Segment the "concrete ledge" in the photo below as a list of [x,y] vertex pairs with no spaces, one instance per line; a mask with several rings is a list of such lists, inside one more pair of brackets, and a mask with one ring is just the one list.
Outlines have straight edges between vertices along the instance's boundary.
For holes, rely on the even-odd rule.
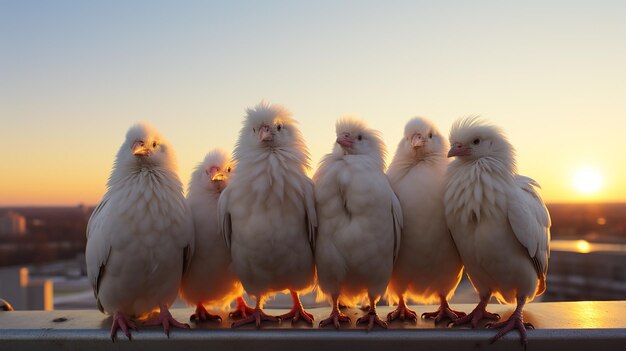
[[[389,330],[376,329],[368,333],[361,327],[354,327],[354,320],[363,313],[357,309],[349,309],[345,312],[353,318],[352,326],[338,331],[333,328],[322,329],[301,324],[293,326],[287,320],[280,325],[266,323],[260,331],[250,327],[230,329],[230,323],[225,312],[220,312],[224,319],[222,324],[211,322],[192,326],[191,330],[172,330],[169,340],[158,327],[147,327],[133,333],[133,341],[120,336],[113,345],[109,337],[111,318],[94,310],[41,312],[37,311],[11,312],[0,312],[0,350],[25,350],[34,349],[57,350],[114,350],[169,350],[173,349],[194,350],[239,350],[243,349],[266,350],[375,350],[398,349],[513,350],[522,350],[517,332],[512,332],[494,344],[490,344],[490,339],[496,331],[486,329],[446,328],[444,324],[436,327],[430,320],[419,320],[417,324],[397,322],[392,323]],[[601,302],[530,303],[525,312],[525,320],[534,324],[537,329],[528,331],[528,350],[622,350],[626,348],[626,301]],[[500,313],[504,319],[512,312],[514,306],[490,305],[488,311]],[[175,309],[171,312],[179,321],[187,321],[192,309]],[[315,315],[316,321],[326,317],[329,311],[327,307],[308,310]],[[469,312],[475,306],[466,304],[452,305],[452,308]],[[433,310],[435,306],[411,306],[419,313]],[[390,311],[390,307],[378,307],[381,317]],[[272,314],[284,313],[286,310],[267,310]]]

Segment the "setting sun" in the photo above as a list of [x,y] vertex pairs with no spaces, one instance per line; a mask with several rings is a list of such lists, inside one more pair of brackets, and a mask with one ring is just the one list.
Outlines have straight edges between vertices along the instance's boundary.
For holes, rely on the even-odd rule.
[[601,174],[597,169],[591,168],[585,168],[577,171],[574,175],[572,184],[577,191],[584,194],[593,194],[599,191],[602,186],[603,178]]

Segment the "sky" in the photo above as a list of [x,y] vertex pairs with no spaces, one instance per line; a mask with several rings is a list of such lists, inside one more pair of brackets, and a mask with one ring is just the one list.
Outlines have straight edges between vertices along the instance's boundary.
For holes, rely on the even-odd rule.
[[[153,124],[171,142],[176,151],[181,180],[186,184],[193,169],[208,151],[216,147],[232,151],[247,107],[264,100],[285,105],[299,122],[310,149],[314,169],[335,141],[334,122],[340,115],[358,115],[383,134],[391,157],[402,134],[405,123],[414,116],[429,117],[446,136],[452,123],[459,117],[477,114],[504,129],[517,151],[518,170],[540,182],[546,202],[626,202],[626,158],[623,138],[626,129],[626,2],[620,1],[137,1],[0,1],[0,206],[96,204],[104,194],[113,161],[128,128],[139,120]],[[598,190],[586,194],[572,184],[579,182],[596,182]],[[584,176],[583,169],[597,178]]]

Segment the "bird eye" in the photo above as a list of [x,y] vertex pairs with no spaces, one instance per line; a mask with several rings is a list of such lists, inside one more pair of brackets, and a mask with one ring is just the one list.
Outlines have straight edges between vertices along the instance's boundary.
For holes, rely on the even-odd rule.
[[156,141],[154,141],[152,147],[155,148],[156,148],[157,144]]
[[226,171],[230,173],[231,171],[231,167],[229,167],[226,169],[228,170]]
[[475,139],[473,142],[474,145],[478,145],[480,143],[480,139]]
[[362,141],[362,135],[358,135],[357,139],[360,141],[361,139]]
[[256,129],[254,127],[253,129],[253,133],[256,133]]
[[277,126],[277,131],[281,131],[282,127],[281,123],[280,125],[279,123]]
[[431,131],[428,135],[429,139],[432,139],[433,135]]

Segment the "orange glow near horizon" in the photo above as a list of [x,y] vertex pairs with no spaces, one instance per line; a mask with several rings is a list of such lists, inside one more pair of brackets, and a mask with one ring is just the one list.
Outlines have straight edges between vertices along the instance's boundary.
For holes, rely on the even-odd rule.
[[[0,207],[19,206],[53,206],[57,205],[72,206],[79,204],[94,205],[98,203],[106,190],[106,183],[110,170],[104,165],[98,165],[97,169],[92,169],[88,172],[84,171],[80,176],[74,176],[72,171],[67,170],[62,174],[52,174],[42,177],[30,169],[14,174],[0,174]],[[611,202],[626,202],[626,183],[622,182],[616,184],[598,178],[600,173],[583,169],[580,173],[574,173],[574,177],[563,174],[542,174],[536,169],[528,167],[527,172],[521,171],[520,173],[531,177],[539,182],[542,187],[540,193],[546,203],[588,203]],[[181,166],[179,172],[185,188],[195,164],[191,162]],[[317,157],[321,157],[324,153],[320,151]],[[312,177],[315,168],[308,174]],[[4,185],[13,184],[10,188]]]
[[[0,173],[0,207],[17,206],[73,206],[78,204],[95,205],[99,202],[106,190],[106,183],[112,167],[120,136],[113,133],[112,140],[101,146],[101,150],[89,150],[77,149],[76,153],[59,157],[59,153],[52,151],[48,153],[42,151],[26,150],[31,162],[24,162],[24,158],[4,172]],[[604,161],[600,158],[594,162],[551,156],[562,154],[559,150],[546,147],[535,150],[527,145],[517,146],[518,154],[518,165],[520,173],[536,180],[541,186],[540,193],[546,203],[577,203],[626,202],[626,182],[619,179],[626,179],[626,168],[619,162]],[[171,143],[181,147],[176,149],[178,158],[178,170],[185,189],[193,169],[211,147],[200,149],[194,144],[192,138]],[[309,177],[313,175],[320,159],[331,149],[334,131],[330,122],[323,134],[317,139],[311,138],[310,144],[312,159],[312,167]],[[385,136],[389,154],[387,164],[391,161],[401,129],[405,120],[397,118],[392,124]],[[216,142],[220,145],[225,145],[224,149],[229,150],[228,146],[233,144],[238,130],[236,123],[222,134],[227,141]],[[309,135],[313,127],[304,125],[302,129],[305,137]],[[64,139],[50,141],[53,143],[64,144]],[[380,124],[375,120],[369,122],[373,126]],[[302,124],[315,124],[315,121],[307,121]],[[599,149],[596,154],[601,155],[605,154]]]
[[589,242],[588,242],[585,240],[578,240],[576,243],[576,248],[579,253],[589,253],[591,249]]

